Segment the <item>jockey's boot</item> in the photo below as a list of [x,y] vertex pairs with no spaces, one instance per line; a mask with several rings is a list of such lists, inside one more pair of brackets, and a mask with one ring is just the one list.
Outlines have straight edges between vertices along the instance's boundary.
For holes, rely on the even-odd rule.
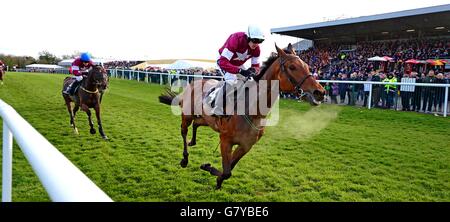
[[75,94],[75,90],[76,90],[80,82],[78,81],[74,81],[71,85],[69,92],[69,95],[73,95]]
[[225,113],[227,101],[226,86],[227,84],[225,83],[219,91],[218,89],[217,95],[214,102],[214,106],[211,111],[213,117],[223,117],[227,116],[226,111]]
[[68,85],[70,86],[67,86],[65,90],[64,89],[63,94],[70,94],[71,89],[73,84],[75,83],[73,82]]

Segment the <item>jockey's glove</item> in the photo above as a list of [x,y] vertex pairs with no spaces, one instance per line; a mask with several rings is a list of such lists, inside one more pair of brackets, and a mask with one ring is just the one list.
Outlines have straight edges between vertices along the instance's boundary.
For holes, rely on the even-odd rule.
[[257,71],[254,67],[250,67],[248,70],[252,72],[253,75],[254,73],[254,76],[257,72]]
[[250,69],[244,70],[246,69],[241,69],[239,70],[239,74],[240,74],[245,77],[248,77],[254,75],[255,73],[252,69],[251,67]]

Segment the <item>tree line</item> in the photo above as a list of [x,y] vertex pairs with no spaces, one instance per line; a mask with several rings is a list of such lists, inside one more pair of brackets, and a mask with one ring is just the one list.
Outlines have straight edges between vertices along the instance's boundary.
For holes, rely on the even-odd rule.
[[51,53],[45,50],[38,53],[38,57],[36,58],[35,58],[31,56],[19,56],[0,54],[0,60],[2,60],[8,67],[12,67],[16,66],[16,68],[25,68],[26,65],[35,64],[56,64],[61,61],[65,59],[69,59],[78,57],[80,54],[80,52],[74,52],[73,54],[69,55],[64,55],[60,57],[58,57]]

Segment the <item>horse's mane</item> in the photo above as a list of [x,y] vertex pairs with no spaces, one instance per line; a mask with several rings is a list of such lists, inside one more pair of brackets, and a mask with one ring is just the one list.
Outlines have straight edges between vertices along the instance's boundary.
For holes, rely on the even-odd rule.
[[[257,81],[263,77],[265,73],[278,57],[277,53],[272,53],[270,57],[264,62],[261,68],[260,72],[254,79]],[[292,52],[288,50],[284,49],[283,50],[284,52],[288,54],[292,54]]]
[[[260,72],[258,76],[260,77],[264,76],[265,73],[268,69],[278,57],[276,54],[272,54],[264,63],[263,61],[263,65]],[[259,77],[258,80],[260,79]]]

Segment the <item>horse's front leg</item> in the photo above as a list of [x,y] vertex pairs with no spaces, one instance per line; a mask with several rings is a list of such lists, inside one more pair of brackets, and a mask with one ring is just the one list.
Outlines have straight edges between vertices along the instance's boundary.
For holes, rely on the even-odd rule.
[[70,100],[67,99],[69,98],[64,97],[66,104],[66,106],[70,116],[70,124],[73,128],[75,134],[78,134],[78,130],[75,124],[74,118],[74,114],[72,110],[71,103],[70,105]]
[[196,140],[197,128],[200,126],[194,122],[196,121],[194,121],[193,126],[193,132],[191,141],[187,144],[190,146],[192,146],[196,145]]
[[91,110],[90,112],[89,108],[85,108],[87,109],[84,109],[88,116],[88,119],[90,127],[90,132],[91,134],[95,134],[96,132],[97,131],[93,128],[93,124],[91,114]]
[[98,102],[94,108],[96,113],[96,117],[97,119],[99,132],[103,139],[108,140],[108,137],[105,135],[103,130],[100,112],[100,105]]
[[232,145],[231,143],[227,141],[221,140],[221,146],[222,164],[223,172],[221,172],[215,168],[210,165],[209,163],[205,164],[202,164],[200,168],[207,171],[212,175],[213,175],[217,176],[216,185],[216,189],[220,189],[222,185],[223,181],[231,177],[231,173],[232,167],[231,168],[232,152]]
[[78,106],[80,105],[75,104],[73,111],[73,118],[75,121],[77,111],[78,111],[80,107]]
[[243,156],[250,150],[252,146],[250,145],[239,145],[233,152],[231,162],[231,170],[233,170],[236,165]]
[[192,124],[193,118],[192,120],[192,116],[184,115],[182,114],[181,133],[183,140],[183,158],[180,162],[180,166],[184,168],[188,165],[188,155],[189,157],[188,149],[188,145],[186,137],[187,137],[188,131],[188,127]]

